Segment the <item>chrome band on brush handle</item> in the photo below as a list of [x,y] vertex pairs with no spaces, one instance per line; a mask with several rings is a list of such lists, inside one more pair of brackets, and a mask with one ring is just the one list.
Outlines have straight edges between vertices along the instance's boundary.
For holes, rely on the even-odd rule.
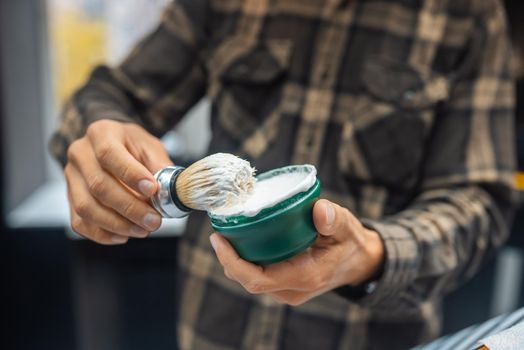
[[174,184],[173,181],[177,179],[175,178],[186,168],[178,166],[171,166],[159,170],[154,176],[159,185],[159,191],[151,198],[151,202],[154,208],[165,218],[181,218],[187,216],[190,212],[189,208],[184,208],[178,205],[173,199],[171,189]]

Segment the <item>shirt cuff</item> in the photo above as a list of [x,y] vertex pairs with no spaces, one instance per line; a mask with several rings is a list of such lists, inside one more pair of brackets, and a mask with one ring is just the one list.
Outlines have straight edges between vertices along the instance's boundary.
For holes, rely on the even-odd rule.
[[336,289],[334,292],[362,306],[373,306],[384,305],[393,306],[397,303],[401,305],[402,301],[401,294],[416,277],[420,262],[418,245],[415,237],[409,229],[396,223],[382,222],[364,219],[362,223],[364,226],[377,232],[380,236],[384,243],[386,256],[382,273],[378,279],[367,283],[359,287],[350,287],[346,286]]

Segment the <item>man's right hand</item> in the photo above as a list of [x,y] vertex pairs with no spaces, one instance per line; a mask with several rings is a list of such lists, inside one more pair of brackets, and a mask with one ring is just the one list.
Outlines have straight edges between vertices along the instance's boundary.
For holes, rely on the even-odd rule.
[[150,206],[148,199],[157,192],[157,185],[153,175],[157,171],[172,164],[166,151],[158,138],[154,137],[138,125],[107,120],[101,120],[91,124],[88,128],[85,136],[72,143],[67,150],[68,162],[65,168],[70,208],[71,224],[74,231],[87,238],[102,244],[124,244],[131,237],[144,238],[161,226],[161,215]]

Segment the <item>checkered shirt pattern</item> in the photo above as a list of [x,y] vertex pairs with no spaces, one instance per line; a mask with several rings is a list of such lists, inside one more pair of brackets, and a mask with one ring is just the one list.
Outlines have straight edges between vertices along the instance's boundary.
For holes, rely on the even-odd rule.
[[65,165],[67,147],[84,133],[88,125],[99,119],[110,119],[139,124],[158,137],[172,128],[196,102],[206,95],[212,102],[210,153],[227,151],[248,159],[260,172],[289,164],[311,163],[317,167],[323,189],[322,196],[349,208],[367,226],[379,232],[385,244],[386,262],[375,292],[355,297],[358,287],[348,287],[326,293],[298,307],[282,305],[263,295],[254,297],[226,278],[207,240],[211,230],[205,214],[193,213],[179,247],[178,334],[180,349],[404,349],[438,336],[440,328],[440,303],[444,294],[472,276],[483,262],[506,239],[515,202],[512,174],[515,168],[513,130],[514,94],[505,16],[501,3],[493,0],[175,0],[166,8],[159,28],[143,39],[118,67],[98,66],[65,107],[60,126],[51,143],[52,153]]

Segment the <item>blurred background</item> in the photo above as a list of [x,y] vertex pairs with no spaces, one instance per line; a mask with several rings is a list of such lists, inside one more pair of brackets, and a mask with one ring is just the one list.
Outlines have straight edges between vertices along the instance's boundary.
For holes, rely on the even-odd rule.
[[[149,240],[132,240],[125,246],[108,248],[78,239],[69,227],[65,187],[59,165],[47,154],[47,142],[56,125],[61,104],[84,80],[94,65],[104,62],[117,64],[139,38],[154,28],[168,0],[19,0],[0,2],[0,194],[1,303],[2,331],[0,347],[4,349],[89,349],[111,348],[142,349],[176,349],[174,290],[175,282],[175,254],[178,235],[183,232],[185,220],[170,220]],[[506,247],[486,265],[479,275],[445,300],[444,332],[448,333],[482,321],[492,316],[524,306],[524,289],[522,284],[524,256],[524,216],[521,210],[515,221],[511,238]],[[209,138],[209,105],[204,99],[193,109],[177,128],[164,137],[164,144],[177,163],[185,164],[197,159],[205,152]],[[524,57],[524,6],[517,0],[506,0],[515,50],[514,71],[518,81],[517,137],[519,150],[519,169],[524,170],[524,65],[519,57]],[[516,174],[516,182],[524,189],[524,175]]]

